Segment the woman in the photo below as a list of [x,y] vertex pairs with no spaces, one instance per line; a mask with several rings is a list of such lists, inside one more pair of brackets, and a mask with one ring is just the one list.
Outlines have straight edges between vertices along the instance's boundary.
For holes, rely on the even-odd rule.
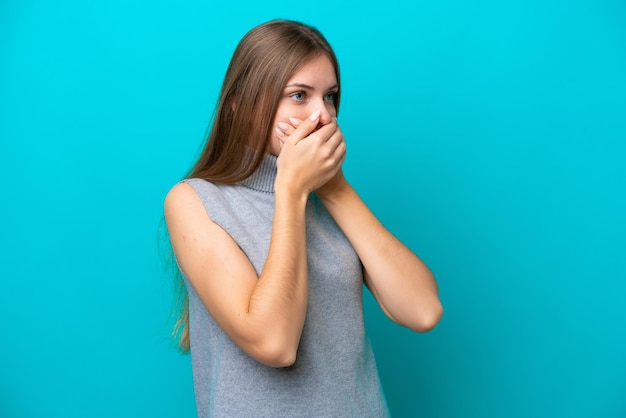
[[239,43],[227,71],[207,146],[186,180],[173,187],[165,200],[165,214],[170,238],[189,300],[181,315],[183,326],[181,345],[185,348],[190,341],[198,416],[388,416],[370,345],[364,330],[361,291],[364,282],[385,312],[394,321],[421,333],[430,329],[441,319],[442,311],[435,280],[423,262],[393,236],[377,220],[343,176],[341,168],[347,148],[336,118],[340,100],[340,81],[337,60],[328,43],[316,29],[294,21],[272,21],[252,29]]

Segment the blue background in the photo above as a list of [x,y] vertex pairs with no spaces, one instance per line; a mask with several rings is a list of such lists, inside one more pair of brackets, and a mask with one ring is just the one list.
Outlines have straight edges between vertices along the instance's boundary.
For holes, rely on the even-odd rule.
[[198,154],[230,56],[240,38],[252,27],[277,16],[301,20],[319,27],[339,55],[344,84],[340,121],[350,147],[345,174],[383,222],[428,263],[438,278],[446,316],[433,332],[419,336],[390,323],[366,295],[366,320],[392,414],[398,417],[626,417],[626,266],[624,254],[626,247],[626,4],[617,0],[541,0],[344,3],[162,1],[3,1],[0,5],[0,169],[2,182],[0,252],[0,417],[194,416],[195,410],[189,357],[177,354],[168,341],[171,286],[157,249],[164,194],[188,169]]

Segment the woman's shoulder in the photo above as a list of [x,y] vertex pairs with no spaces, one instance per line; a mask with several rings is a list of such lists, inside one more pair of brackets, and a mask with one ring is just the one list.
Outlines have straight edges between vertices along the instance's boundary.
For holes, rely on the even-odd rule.
[[199,194],[194,185],[198,186],[197,182],[188,180],[195,180],[193,179],[187,179],[177,183],[170,189],[165,198],[164,207],[165,205],[165,214],[167,219],[168,214],[186,212],[193,209],[193,207],[203,204],[199,195]]
[[217,193],[219,189],[218,185],[205,179],[199,178],[186,178],[175,184],[170,190],[167,195],[166,200],[170,197],[174,199],[189,197],[188,195],[192,195],[194,194],[198,196],[204,201],[204,197],[213,195]]
[[166,200],[171,199],[177,200],[183,198],[188,198],[195,194],[196,195],[202,197],[203,195],[215,193],[218,188],[217,184],[201,178],[186,178],[175,184],[167,193]]
[[216,183],[200,178],[189,178],[181,181],[174,185],[167,194],[165,201],[166,215],[169,208],[172,211],[183,213],[196,207],[202,207],[208,212],[214,214],[224,211],[224,207],[228,206],[231,199],[227,190],[229,185]]

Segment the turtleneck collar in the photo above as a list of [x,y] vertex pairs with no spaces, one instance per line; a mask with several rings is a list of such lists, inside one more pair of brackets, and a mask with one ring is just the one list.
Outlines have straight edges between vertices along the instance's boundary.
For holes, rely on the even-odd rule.
[[251,189],[268,193],[274,193],[274,185],[277,173],[276,160],[277,162],[277,156],[265,154],[260,165],[256,171],[249,177],[243,180],[240,184]]

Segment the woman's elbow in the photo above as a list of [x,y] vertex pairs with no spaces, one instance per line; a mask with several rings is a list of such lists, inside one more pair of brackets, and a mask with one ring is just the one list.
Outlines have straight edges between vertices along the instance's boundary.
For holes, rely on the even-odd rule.
[[262,363],[274,368],[279,368],[290,367],[295,363],[296,359],[296,351],[283,350],[279,352],[267,355]]
[[438,324],[441,319],[443,315],[443,307],[440,301],[438,299],[433,305],[426,310],[419,313],[409,328],[416,332],[423,333],[427,332],[431,330]]
[[275,341],[267,342],[256,349],[254,353],[249,353],[253,358],[259,362],[267,366],[277,368],[282,368],[291,366],[295,363],[297,354],[297,346],[294,347],[293,344],[283,343],[279,343]]

